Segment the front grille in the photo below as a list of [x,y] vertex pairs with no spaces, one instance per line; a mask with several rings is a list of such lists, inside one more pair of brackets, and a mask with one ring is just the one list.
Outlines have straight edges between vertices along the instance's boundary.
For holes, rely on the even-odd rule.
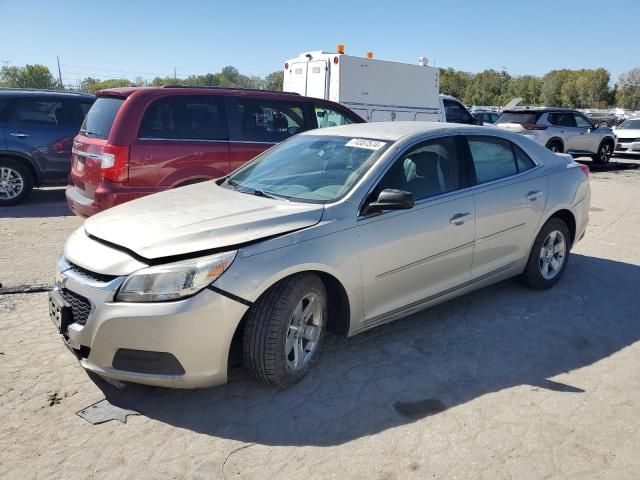
[[640,138],[618,138],[618,142],[625,143],[640,141]]
[[63,298],[71,307],[73,315],[73,323],[77,323],[81,325],[86,325],[87,320],[91,312],[91,304],[87,298],[64,288],[59,291]]
[[69,265],[71,270],[77,273],[82,276],[98,282],[107,283],[117,278],[117,276],[101,274],[99,273],[93,272],[77,265],[67,261],[68,265]]

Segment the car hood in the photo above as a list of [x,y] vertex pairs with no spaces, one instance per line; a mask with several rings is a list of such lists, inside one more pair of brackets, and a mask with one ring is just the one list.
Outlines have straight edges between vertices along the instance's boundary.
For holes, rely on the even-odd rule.
[[228,248],[311,226],[319,222],[323,212],[323,205],[290,202],[285,200],[265,198],[220,187],[213,180],[160,193],[129,202],[100,213],[86,220],[84,226],[87,234],[99,240],[105,241],[130,251],[141,257],[151,260],[166,257],[189,254],[211,250]]
[[640,138],[640,129],[615,129],[614,131],[615,135],[619,138]]

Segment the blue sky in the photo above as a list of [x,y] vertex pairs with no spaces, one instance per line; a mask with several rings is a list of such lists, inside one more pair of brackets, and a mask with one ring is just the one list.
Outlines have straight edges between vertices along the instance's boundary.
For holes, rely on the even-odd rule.
[[489,1],[333,1],[190,1],[131,1],[107,0],[100,9],[78,1],[0,0],[0,61],[13,65],[42,62],[54,71],[57,55],[61,59],[64,82],[69,83],[89,75],[101,78],[172,75],[175,65],[178,76],[218,71],[225,65],[234,65],[244,74],[263,75],[282,68],[283,61],[307,50],[334,50],[337,43],[346,43],[347,53],[363,55],[370,50],[379,58],[414,63],[420,55],[428,56],[430,64],[476,72],[487,68],[506,69],[513,74],[542,74],[551,69],[606,67],[615,81],[620,73],[640,66],[640,0],[621,0],[610,2],[585,0]]

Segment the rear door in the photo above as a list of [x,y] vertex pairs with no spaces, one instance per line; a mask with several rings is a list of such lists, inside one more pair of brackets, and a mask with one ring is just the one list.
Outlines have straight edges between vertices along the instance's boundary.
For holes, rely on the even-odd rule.
[[223,97],[216,95],[174,95],[156,99],[147,108],[143,116],[138,133],[138,140],[131,146],[129,176],[129,181],[132,185],[140,187],[174,187],[190,181],[222,177],[230,171],[229,155],[228,128]]
[[0,149],[6,150],[5,129],[7,118],[9,103],[7,99],[0,98]]
[[329,75],[328,64],[327,60],[315,60],[307,63],[307,79],[306,96],[325,99],[328,98],[328,79]]
[[549,123],[559,128],[559,132],[564,142],[564,148],[565,152],[570,151],[578,151],[583,150],[583,137],[586,131],[586,129],[579,128],[576,124],[575,118],[573,112],[556,112],[554,113],[549,113],[548,118]]
[[529,254],[528,250],[537,230],[548,197],[548,178],[542,174],[542,169],[519,147],[508,140],[493,136],[475,135],[466,135],[473,166],[472,180],[475,185],[472,189],[476,208],[476,241],[473,259],[472,276],[476,278],[486,275],[496,274],[509,267]]
[[42,173],[42,183],[66,184],[66,179],[70,169],[72,138],[78,133],[79,125],[78,101],[64,98],[56,98],[52,96],[35,96],[31,97],[17,98],[12,101],[9,111],[5,134],[7,149],[23,153],[33,158]]
[[296,62],[291,65],[287,73],[290,77],[289,80],[289,84],[291,87],[291,91],[297,93],[301,95],[307,95],[307,62]]
[[239,97],[228,97],[227,108],[229,113],[230,167],[232,171],[274,145],[298,133],[311,128],[311,122],[308,118],[307,110],[304,102],[300,101],[238,96]]

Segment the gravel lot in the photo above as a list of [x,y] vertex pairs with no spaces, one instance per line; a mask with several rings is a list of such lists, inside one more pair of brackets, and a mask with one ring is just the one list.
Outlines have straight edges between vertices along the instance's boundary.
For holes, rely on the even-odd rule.
[[[227,386],[196,391],[175,391],[131,385],[121,390],[86,374],[60,341],[47,316],[46,293],[0,295],[0,478],[19,479],[151,478],[156,479],[192,478],[417,479],[431,478],[542,479],[640,479],[640,171],[631,160],[592,173],[592,218],[585,239],[575,247],[567,273],[556,289],[535,293],[510,280],[348,340],[331,336],[309,377],[286,392],[263,387],[236,366]],[[82,221],[67,212],[62,189],[37,192],[28,204],[12,209],[0,209],[0,280],[4,287],[49,283],[65,239]],[[117,405],[141,412],[124,423],[114,421],[94,426],[77,416],[76,412],[104,398]]]

